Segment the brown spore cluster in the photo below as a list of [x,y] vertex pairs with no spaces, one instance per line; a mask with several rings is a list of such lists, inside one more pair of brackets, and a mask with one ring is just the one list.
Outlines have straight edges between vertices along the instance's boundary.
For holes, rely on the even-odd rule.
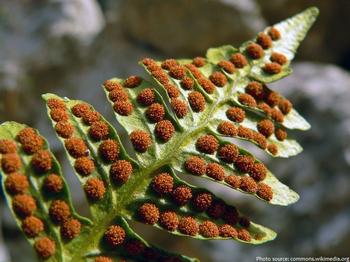
[[256,40],[256,41],[263,49],[267,49],[272,47],[272,40],[270,36],[269,35],[262,32],[260,32],[257,37]]
[[156,61],[154,59],[150,58],[143,58],[141,62],[142,62],[142,64],[146,66],[149,71],[152,71],[160,69],[161,67],[157,65]]
[[125,87],[130,88],[134,88],[140,85],[142,81],[141,77],[133,75],[134,76],[129,76],[128,78],[124,80],[123,85]]
[[212,203],[213,199],[213,197],[211,193],[203,192],[199,192],[201,193],[196,194],[192,200],[192,204],[195,209],[201,212],[205,211],[209,208]]
[[124,229],[120,226],[116,225],[113,225],[109,227],[104,234],[104,238],[109,245],[114,248],[119,246],[125,241],[126,233]]
[[109,79],[111,80],[106,80],[103,84],[104,88],[108,91],[111,91],[115,89],[121,89],[122,87],[120,83],[114,80],[113,80]]
[[148,107],[146,111],[146,115],[149,121],[156,123],[164,119],[165,114],[165,110],[163,106],[164,105],[162,105],[158,103],[154,103]]
[[178,66],[178,64],[176,60],[174,59],[166,59],[166,60],[162,62],[161,67],[166,70],[170,70],[171,67]]
[[197,67],[203,67],[206,63],[206,62],[205,58],[201,57],[195,57],[192,62],[192,64],[193,64]]
[[235,166],[240,172],[244,173],[248,173],[251,169],[254,164],[255,161],[254,160],[251,156],[245,155],[239,155],[235,160]]
[[264,119],[260,121],[259,121],[257,125],[257,128],[259,132],[263,135],[268,138],[269,137],[274,133],[275,129],[274,125],[272,121],[268,119]]
[[242,138],[249,139],[253,139],[254,137],[254,130],[245,127],[241,125],[238,127],[238,136]]
[[277,122],[282,123],[284,120],[284,116],[281,111],[277,108],[273,108],[271,111],[271,115],[272,119],[276,121]]
[[200,224],[199,228],[199,232],[203,237],[210,238],[214,238],[218,236],[219,235],[219,231],[218,226],[214,223],[210,221],[207,220]]
[[51,98],[47,100],[47,105],[51,110],[56,109],[65,109],[66,107],[64,102],[60,99],[55,98]]
[[131,163],[129,161],[125,160],[116,160],[112,165],[110,169],[110,176],[113,182],[117,184],[121,184],[126,182],[129,178],[133,171],[133,167]]
[[193,157],[188,158],[185,163],[184,166],[185,168],[190,174],[200,176],[204,175],[206,171],[206,163],[202,158],[195,156],[191,156]]
[[46,177],[45,177],[43,186],[46,192],[53,193],[60,193],[64,186],[62,178],[59,175],[55,174],[51,174]]
[[150,88],[146,88],[140,92],[137,96],[137,102],[142,105],[145,106],[149,106],[154,103],[156,98],[155,95],[154,91]]
[[133,146],[135,150],[141,153],[142,153],[146,152],[148,148],[152,145],[152,140],[150,134],[142,130],[135,130],[130,133],[129,137]]
[[251,236],[248,230],[244,229],[240,229],[239,228],[237,237],[241,240],[246,242],[250,242],[251,240]]
[[108,140],[105,140],[100,144],[98,149],[99,153],[106,162],[112,162],[114,161],[119,157],[120,149],[119,145],[116,141],[111,139],[106,139]]
[[180,92],[178,88],[174,85],[170,83],[165,83],[164,85],[164,89],[166,90],[169,97],[172,98],[177,98],[180,94]]
[[154,225],[158,221],[160,213],[159,210],[155,204],[151,203],[146,203],[139,207],[138,211],[138,215],[143,222],[147,224]]
[[196,112],[200,112],[204,111],[206,103],[204,96],[199,92],[197,91],[192,91],[188,96],[188,100],[193,111]]
[[204,77],[200,70],[194,65],[192,64],[186,64],[185,66],[197,80],[203,77]]
[[259,197],[267,201],[271,201],[273,197],[273,193],[272,188],[268,185],[264,183],[259,183],[258,185],[257,194]]
[[40,174],[48,172],[52,167],[52,157],[50,153],[46,150],[40,150],[34,154],[31,160],[31,164],[34,170]]
[[259,82],[255,81],[251,81],[245,88],[245,92],[250,95],[254,97],[255,99],[260,100],[264,98],[264,89],[263,85]]
[[241,178],[241,180],[240,189],[246,192],[251,193],[255,193],[257,190],[257,185],[253,178],[252,178],[249,176],[245,176]]
[[159,224],[165,229],[171,231],[175,231],[177,228],[179,224],[179,220],[177,215],[175,212],[171,211],[165,211],[160,214],[159,220]]
[[287,99],[281,99],[279,102],[278,107],[284,115],[288,114],[292,109],[293,106],[291,102]]
[[267,147],[267,150],[273,155],[277,155],[278,151],[278,149],[277,145],[273,144],[269,144]]
[[170,120],[162,120],[156,124],[155,129],[154,131],[156,136],[160,141],[164,142],[168,142],[174,134],[175,132],[175,128]]
[[181,185],[177,187],[172,191],[172,198],[177,205],[182,206],[186,205],[192,197],[192,192],[191,188],[185,185]]
[[219,87],[224,87],[227,83],[228,80],[227,80],[226,76],[222,73],[218,71],[216,71],[212,73],[209,77],[210,81],[214,84]]
[[122,101],[116,101],[113,106],[115,112],[120,115],[123,116],[128,116],[132,113],[133,109],[133,105],[128,101],[124,101],[126,100]]
[[65,146],[67,150],[72,157],[77,158],[84,156],[86,156],[88,153],[88,149],[84,141],[80,138],[73,137],[66,140],[65,141]]
[[181,81],[180,83],[181,87],[185,90],[192,90],[194,85],[194,82],[192,78],[190,77],[185,76]]
[[276,138],[280,141],[284,141],[287,137],[287,133],[285,129],[283,128],[276,128],[275,133]]
[[234,163],[235,160],[239,154],[239,150],[237,146],[233,144],[226,144],[222,146],[221,146],[218,151],[218,155],[220,159],[227,163]]
[[273,41],[276,41],[280,39],[281,38],[281,34],[277,28],[273,27],[271,27],[268,32],[269,35]]
[[109,92],[109,99],[113,102],[119,101],[123,101],[128,100],[128,95],[126,91],[121,88],[119,89],[115,89]]
[[82,115],[82,119],[83,121],[86,125],[90,125],[95,122],[100,120],[101,119],[101,115],[96,111],[90,110],[85,113],[87,114]]
[[215,86],[212,82],[207,79],[203,77],[202,77],[198,79],[198,82],[203,89],[209,94],[213,94],[215,90]]
[[250,95],[245,93],[241,93],[238,97],[238,101],[242,104],[250,107],[256,107],[257,105],[256,101],[253,96]]
[[102,121],[95,121],[97,122],[92,123],[91,127],[90,127],[88,132],[90,137],[96,141],[97,141],[108,138],[109,132],[109,127],[106,122]]
[[244,121],[245,117],[245,112],[242,108],[236,107],[230,107],[226,112],[226,114],[227,118],[234,122],[240,123]]
[[224,180],[225,176],[225,172],[222,166],[217,163],[209,163],[206,168],[206,175],[216,180],[220,181]]
[[250,58],[255,59],[259,59],[264,55],[264,51],[262,47],[260,45],[253,43],[251,43],[247,46],[246,51]]
[[71,214],[70,208],[66,202],[62,200],[53,200],[51,204],[49,210],[49,214],[52,221],[57,224],[61,224],[69,218]]
[[236,53],[231,56],[230,60],[234,65],[235,67],[240,69],[246,66],[247,64],[248,66],[248,61],[246,57],[242,54],[240,53]]
[[254,130],[254,134],[252,139],[257,143],[260,148],[265,149],[266,149],[267,145],[267,141],[265,136],[255,131]]
[[74,127],[67,121],[59,121],[55,126],[55,130],[57,134],[61,137],[66,139],[71,137],[73,135],[74,131]]
[[256,181],[260,181],[264,180],[267,174],[267,170],[266,166],[262,163],[254,163],[251,167],[249,171],[249,175]]
[[151,73],[154,78],[163,85],[168,84],[170,81],[167,74],[166,73],[166,72],[161,69],[160,70],[152,71]]
[[208,154],[212,154],[218,149],[219,145],[219,143],[216,137],[212,135],[204,135],[200,137],[199,137],[196,142],[196,149],[201,152],[204,153]]
[[35,241],[34,246],[34,248],[39,257],[43,259],[47,259],[53,255],[54,255],[56,251],[56,247],[55,242],[51,239],[47,237],[43,237]]
[[178,118],[182,118],[186,116],[188,112],[188,107],[186,102],[182,100],[177,98],[173,98],[172,100],[171,98],[171,106],[175,113]]
[[217,64],[220,68],[221,68],[226,72],[230,74],[233,74],[234,73],[236,69],[234,64],[229,61],[223,60],[221,61]]
[[264,100],[269,106],[273,107],[277,105],[278,105],[278,104],[280,100],[281,99],[279,94],[277,92],[268,90],[267,89],[263,91],[265,91],[264,98]]
[[198,224],[194,218],[190,217],[184,217],[180,219],[178,227],[178,230],[182,233],[186,235],[194,236],[198,233],[199,229],[199,228]]
[[237,135],[238,131],[236,126],[232,123],[228,121],[222,121],[218,126],[218,128],[217,129],[220,134],[227,136],[233,137]]
[[277,52],[272,52],[270,59],[271,61],[279,64],[282,65],[286,64],[288,61],[285,55],[282,54]]
[[88,198],[93,201],[101,200],[104,197],[106,190],[104,183],[101,179],[97,178],[91,178],[87,180],[84,186],[84,190]]
[[50,115],[53,121],[54,120],[56,122],[62,121],[66,121],[68,120],[68,116],[65,109],[57,108],[55,109],[53,109],[50,111]]
[[95,165],[93,160],[88,157],[81,157],[75,160],[74,167],[77,173],[78,173],[82,176],[87,176],[93,173],[95,169]]
[[85,103],[79,103],[75,105],[71,108],[73,115],[79,118],[82,117],[82,116],[87,114],[91,109],[89,105]]
[[173,78],[178,79],[176,80],[180,80],[184,78],[186,74],[186,71],[184,67],[179,65],[174,65],[176,66],[172,66],[169,70],[169,75]]
[[241,177],[236,175],[230,175],[225,178],[225,182],[233,188],[236,189],[240,187],[241,181]]
[[67,240],[71,240],[80,234],[81,228],[81,224],[78,219],[71,218],[64,222],[60,228],[60,232],[62,237]]
[[17,149],[16,143],[10,140],[5,139],[1,139],[0,142],[0,154],[3,154],[16,153]]
[[21,144],[24,151],[28,154],[32,154],[36,152],[42,148],[44,144],[44,139],[39,135],[37,133],[33,128],[24,128],[18,133],[16,138]]
[[29,183],[28,179],[25,175],[18,173],[11,173],[6,177],[5,184],[6,191],[12,195],[21,194],[25,193],[28,189],[29,187]]
[[151,185],[153,190],[159,194],[161,195],[165,195],[169,194],[173,191],[174,181],[173,177],[170,174],[166,173],[161,173],[159,174],[153,178]]
[[275,62],[270,62],[272,63],[266,63],[263,67],[263,71],[268,74],[277,74],[281,72],[282,70],[282,68],[280,64]]
[[219,231],[220,236],[224,238],[233,238],[237,237],[238,234],[236,229],[230,225],[227,224],[223,224],[225,225],[220,226]]
[[19,195],[15,195],[12,202],[12,206],[14,211],[19,217],[23,218],[31,215],[36,211],[37,207],[35,199],[32,196],[24,194],[17,194]]
[[[106,90],[109,91],[108,98],[114,103],[113,106],[114,111],[118,114],[122,116],[128,116],[132,113],[133,109],[133,105],[129,100],[129,98],[127,92],[125,91],[120,83],[116,82],[116,87],[110,90]],[[142,80],[140,77],[136,76],[131,76],[124,81],[124,86],[129,88],[133,88],[138,86],[141,84]],[[83,119],[86,123],[85,119],[87,118],[91,118],[95,121],[101,120],[100,119],[99,115],[97,119],[93,119],[93,118],[97,118],[96,111],[92,111],[89,109],[85,109],[86,112],[83,115]],[[92,125],[92,121],[88,121],[88,125]],[[141,100],[137,99],[142,102],[142,95],[140,99]],[[147,94],[145,94],[147,100]],[[94,117],[94,113],[96,116]]]
[[26,236],[30,238],[36,237],[37,236],[42,232],[44,231],[44,224],[41,219],[38,218],[34,216],[28,216],[30,217],[26,217],[22,222],[22,229]]

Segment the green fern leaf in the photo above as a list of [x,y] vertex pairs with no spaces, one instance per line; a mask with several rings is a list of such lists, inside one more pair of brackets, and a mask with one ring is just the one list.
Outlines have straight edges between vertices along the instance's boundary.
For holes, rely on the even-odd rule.
[[209,239],[229,239],[252,244],[261,244],[276,238],[275,232],[250,220],[235,207],[228,204],[207,189],[197,187],[184,180],[196,176],[243,193],[249,194],[269,204],[285,206],[296,202],[300,196],[276,178],[266,166],[249,152],[236,144],[238,139],[250,142],[274,157],[290,157],[298,154],[303,150],[297,141],[287,137],[287,129],[307,130],[311,126],[300,116],[287,99],[267,87],[268,83],[281,79],[291,73],[290,65],[297,48],[316,18],[319,10],[311,8],[291,18],[266,29],[254,39],[237,48],[228,45],[209,49],[205,58],[157,61],[145,58],[140,63],[148,75],[147,79],[135,76],[124,79],[114,78],[106,81],[103,86],[107,99],[112,107],[119,126],[118,132],[107,120],[88,103],[51,94],[43,94],[50,120],[85,193],[92,218],[81,217],[74,209],[68,188],[58,163],[44,138],[35,130],[22,124],[7,122],[0,125],[0,151],[2,186],[8,203],[17,222],[41,259],[49,261],[92,261],[99,262],[128,260],[133,261],[198,261],[182,255],[173,254],[149,244],[130,227],[128,221],[135,220],[176,235],[204,240]]

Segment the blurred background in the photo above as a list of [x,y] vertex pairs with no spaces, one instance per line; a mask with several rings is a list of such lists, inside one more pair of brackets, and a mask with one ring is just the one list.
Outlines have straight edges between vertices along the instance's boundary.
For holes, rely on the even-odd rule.
[[[231,241],[198,241],[174,236],[136,224],[132,225],[149,240],[163,247],[199,258],[204,262],[215,261],[255,261],[255,256],[349,256],[350,238],[350,36],[347,29],[350,25],[350,0],[321,0],[317,1],[293,0],[136,0],[0,0],[0,122],[13,120],[25,123],[37,128],[48,138],[54,151],[63,164],[65,172],[71,186],[77,209],[84,213],[85,205],[83,195],[75,179],[49,124],[40,94],[50,92],[73,98],[86,100],[111,119],[111,111],[106,104],[100,85],[105,80],[114,76],[124,77],[143,72],[137,63],[143,57],[152,57],[158,59],[203,56],[207,48],[224,44],[232,44],[236,46],[252,37],[266,26],[284,19],[312,5],[320,8],[319,18],[300,48],[293,66],[294,74],[270,86],[288,97],[312,125],[312,129],[305,133],[295,132],[294,136],[298,139],[304,148],[304,153],[290,159],[271,159],[256,149],[256,154],[265,161],[277,177],[300,194],[301,198],[298,203],[288,207],[270,206],[252,197],[242,195],[221,187],[209,185],[211,189],[242,209],[255,221],[272,228],[280,234],[275,241],[259,246],[246,245]],[[1,240],[0,245],[0,261],[35,262],[35,255],[12,219],[2,198],[0,205]]]

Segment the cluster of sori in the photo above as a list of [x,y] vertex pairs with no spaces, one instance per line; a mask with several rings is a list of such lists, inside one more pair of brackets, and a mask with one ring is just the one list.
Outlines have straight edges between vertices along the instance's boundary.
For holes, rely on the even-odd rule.
[[[130,161],[121,158],[121,147],[117,140],[113,138],[109,125],[102,118],[100,114],[89,105],[85,103],[77,103],[68,109],[65,103],[58,99],[52,98],[48,100],[48,107],[51,109],[50,114],[52,119],[57,122],[55,126],[58,135],[64,140],[64,144],[69,154],[74,160],[74,167],[76,171],[80,176],[84,184],[84,190],[90,201],[98,201],[103,199],[106,191],[105,183],[98,177],[94,160],[98,154],[105,165],[109,167],[109,172],[111,180],[117,185],[124,183],[128,180],[133,171],[133,166]],[[60,109],[65,117],[57,119],[52,117],[52,112],[56,109],[52,106],[53,102],[60,105]],[[89,137],[86,141],[79,137],[78,125],[82,125],[88,128],[88,133]],[[70,130],[68,134],[63,135],[56,126],[66,126],[65,130]],[[88,144],[93,145],[93,148],[97,148],[97,152],[93,152],[93,149],[89,148]],[[71,110],[71,118],[68,117],[68,110]],[[76,123],[76,128],[69,122]]]
[[[195,112],[201,112],[205,109],[206,103],[205,98],[201,92],[193,90],[195,85],[194,79],[190,76],[189,71],[191,66],[195,67],[193,64],[181,65],[174,59],[170,59],[166,60],[159,65],[154,60],[149,58],[146,58],[141,61],[148,71],[154,78],[158,83],[161,86],[167,91],[167,93],[171,100],[171,104],[174,111],[178,118],[183,118],[188,113],[188,109],[187,104],[182,98],[179,98],[180,94],[180,91],[176,85],[176,84],[180,85],[184,93],[186,93],[188,102],[191,108]],[[206,78],[206,86],[210,86],[210,88],[215,88],[211,82]]]
[[284,98],[276,92],[269,89],[263,84],[257,81],[251,81],[245,88],[245,93],[240,94],[238,98],[239,102],[246,106],[253,107],[257,108],[261,110],[269,117],[270,117],[277,122],[282,123],[284,120],[284,115],[287,115],[292,109],[292,103],[288,99]]
[[[48,258],[54,254],[56,250],[56,244],[52,237],[49,236],[45,229],[45,214],[48,208],[48,214],[54,226],[60,227],[60,233],[62,238],[66,241],[72,240],[81,232],[81,222],[72,215],[71,208],[65,199],[65,194],[63,190],[65,183],[59,173],[54,163],[54,158],[46,148],[44,139],[32,128],[25,128],[18,132],[15,141],[11,140],[0,140],[1,167],[3,172],[8,175],[4,182],[6,191],[12,196],[12,206],[17,218],[21,220],[22,230],[29,239],[33,239],[35,249],[41,258]],[[30,165],[30,172],[34,173],[36,178],[39,182],[34,185],[25,174],[24,166]],[[44,207],[38,207],[37,201],[44,201]],[[42,192],[47,197],[40,197]],[[36,186],[39,186],[41,191],[37,190]]]
[[[273,46],[273,41],[278,41],[281,37],[280,32],[275,28],[270,28],[267,34],[262,32],[258,34],[256,38],[256,42],[252,42],[247,45],[245,51],[249,58],[254,60],[263,58],[265,56],[265,52]],[[282,66],[288,62],[286,57],[281,53],[275,52],[270,53],[270,62],[264,64],[262,68],[265,73],[270,74],[279,74],[282,70]]]
[[232,164],[236,171],[234,174],[227,175],[223,166],[216,162],[207,163],[204,159],[199,156],[192,156],[188,157],[184,164],[184,169],[190,174],[198,176],[206,176],[217,181],[221,181],[224,182],[232,188],[241,190],[248,193],[255,194],[266,201],[270,201],[273,197],[273,192],[270,186],[263,182],[267,175],[268,171],[266,167],[263,163],[256,161],[256,159],[242,151],[235,145],[230,143],[223,143],[220,145],[218,140],[214,135],[208,134],[198,138],[195,144],[197,150],[201,153],[212,155],[216,153],[217,158],[228,164]]
[[[117,81],[113,80],[107,80],[104,84],[105,88],[109,93],[109,98],[114,104],[114,108],[117,114],[121,116],[129,116],[121,114],[120,113],[119,107],[121,103],[126,101],[124,97],[118,95],[114,96],[113,92],[119,93],[121,92],[126,95],[126,99],[128,99],[127,91],[123,88],[133,88],[133,92],[138,92],[134,106],[130,103],[131,107],[139,107],[145,110],[145,118],[149,124],[153,125],[155,138],[161,143],[166,143],[172,138],[176,130],[166,111],[165,107],[160,97],[152,87],[143,88],[141,85],[142,81],[141,79],[135,76],[131,76],[124,81],[123,85]],[[147,151],[153,143],[151,135],[146,131],[141,129],[137,129],[132,131],[129,135],[130,140],[135,150],[140,153],[143,153]],[[172,102],[179,115],[183,115],[187,114],[187,105],[178,99],[174,99]],[[133,81],[129,80],[133,78]],[[140,79],[137,81],[134,79]]]
[[[147,245],[139,239],[133,236],[129,236],[126,229],[125,229],[120,225],[110,225],[104,233],[104,240],[108,247],[114,250],[118,249],[122,250],[125,255],[133,261],[139,261],[141,257],[143,261],[172,261],[179,262],[183,261],[179,257],[170,255],[163,252],[156,248]],[[111,257],[105,256],[99,256],[94,259],[94,262],[110,262],[114,261]],[[122,259],[121,258],[120,262],[127,261]]]
[[[147,224],[152,225],[156,225],[166,230],[177,233],[191,236],[195,236],[199,235],[205,238],[235,238],[249,242],[253,238],[261,238],[258,234],[251,234],[248,229],[250,225],[250,221],[245,217],[240,215],[235,207],[227,205],[223,200],[217,198],[208,191],[198,189],[194,189],[189,186],[174,179],[172,175],[166,172],[156,174],[150,185],[150,189],[154,195],[154,201],[150,200],[141,204],[138,210],[138,219]],[[161,203],[160,199],[164,199],[167,204]],[[185,212],[183,208],[179,209],[175,207],[183,207],[189,212]]]
[[259,120],[257,123],[255,129],[249,128],[244,126],[244,120],[248,117],[249,122],[249,116],[246,116],[246,112],[241,108],[237,106],[232,106],[226,110],[226,116],[230,121],[222,120],[218,125],[217,129],[219,133],[225,136],[235,137],[239,137],[245,139],[253,141],[261,148],[265,150],[267,149],[271,154],[276,155],[278,152],[278,146],[273,142],[277,140],[269,139],[273,137],[280,141],[284,141],[287,137],[287,133],[285,129],[281,126],[276,126],[269,118]]

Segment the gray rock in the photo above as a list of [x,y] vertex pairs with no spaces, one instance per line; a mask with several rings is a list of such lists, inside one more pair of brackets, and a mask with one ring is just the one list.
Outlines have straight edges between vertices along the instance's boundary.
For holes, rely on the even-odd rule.
[[151,46],[171,56],[185,56],[202,55],[209,47],[227,44],[237,45],[253,36],[257,31],[262,29],[265,25],[265,21],[260,14],[259,8],[253,0],[234,1],[230,0],[216,1],[210,0],[206,1],[198,0],[188,1],[184,0],[176,1],[146,0],[129,0],[121,2],[121,25],[125,33],[132,38],[140,42]]

